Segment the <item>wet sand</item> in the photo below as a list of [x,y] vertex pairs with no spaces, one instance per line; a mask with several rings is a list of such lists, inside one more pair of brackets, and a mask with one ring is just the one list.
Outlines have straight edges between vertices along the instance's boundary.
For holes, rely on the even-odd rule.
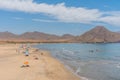
[[[33,48],[29,48],[31,49],[29,50],[30,54],[27,58],[23,53],[24,50],[22,48],[19,53],[18,50],[18,49],[20,45],[12,44],[1,44],[0,47],[0,80],[81,80],[72,73],[65,68],[63,64],[62,64],[58,61],[52,57],[51,56],[49,53],[50,52],[44,51],[40,51]],[[23,63],[26,61],[30,62],[29,63],[29,67],[20,67],[25,64]]]

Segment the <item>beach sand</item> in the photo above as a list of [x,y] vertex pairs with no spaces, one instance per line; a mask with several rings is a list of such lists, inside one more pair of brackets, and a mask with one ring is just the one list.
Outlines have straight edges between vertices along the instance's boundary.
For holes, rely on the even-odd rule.
[[[44,51],[40,51],[33,48],[30,49],[30,54],[27,58],[22,52],[23,52],[22,48],[19,53],[18,50],[17,52],[19,45],[13,44],[1,44],[0,47],[0,80],[81,80],[72,73],[65,68],[63,64],[62,64],[58,61],[52,57],[51,56],[49,53],[50,52]],[[29,67],[22,67],[22,64],[23,66],[25,61],[29,62]]]

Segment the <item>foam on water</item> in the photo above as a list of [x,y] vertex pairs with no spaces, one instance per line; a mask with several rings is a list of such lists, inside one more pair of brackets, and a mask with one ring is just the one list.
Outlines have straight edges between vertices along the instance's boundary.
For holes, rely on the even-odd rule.
[[77,75],[79,73],[81,69],[80,66],[79,66],[77,70],[75,72]]

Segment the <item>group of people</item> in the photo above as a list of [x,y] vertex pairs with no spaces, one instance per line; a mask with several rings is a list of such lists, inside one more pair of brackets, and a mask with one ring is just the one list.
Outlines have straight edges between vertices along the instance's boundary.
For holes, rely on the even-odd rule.
[[[20,45],[17,51],[18,53],[24,53],[24,55],[28,57],[30,53],[29,52],[29,51],[31,47],[29,44],[24,44]],[[21,67],[29,67],[29,62],[30,61],[26,60]],[[33,55],[34,60],[38,60],[38,57],[34,55],[34,57]],[[35,50],[38,51],[38,49]],[[43,53],[40,54],[43,55]],[[21,52],[21,51],[22,51],[23,52]]]
[[[25,51],[23,53],[26,55],[24,56],[29,56],[29,50],[30,46],[27,44],[22,44],[19,48],[19,53],[21,48],[23,50]],[[20,66],[23,67],[29,67],[29,63],[30,62],[26,61],[25,60],[24,65]]]
[[29,56],[29,50],[30,46],[27,44],[23,44],[19,47],[25,51],[23,53],[26,55],[24,56]]

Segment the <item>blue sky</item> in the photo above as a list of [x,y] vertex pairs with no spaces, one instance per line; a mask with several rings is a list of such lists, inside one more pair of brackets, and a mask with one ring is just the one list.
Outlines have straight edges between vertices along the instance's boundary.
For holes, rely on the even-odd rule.
[[78,35],[82,34],[88,30],[91,29],[96,26],[99,25],[105,26],[107,28],[113,31],[120,31],[120,1],[118,0],[0,0],[0,30],[1,32],[6,31],[8,31],[19,34],[29,31],[38,31],[47,33],[60,35],[64,34],[69,33],[69,34]]

